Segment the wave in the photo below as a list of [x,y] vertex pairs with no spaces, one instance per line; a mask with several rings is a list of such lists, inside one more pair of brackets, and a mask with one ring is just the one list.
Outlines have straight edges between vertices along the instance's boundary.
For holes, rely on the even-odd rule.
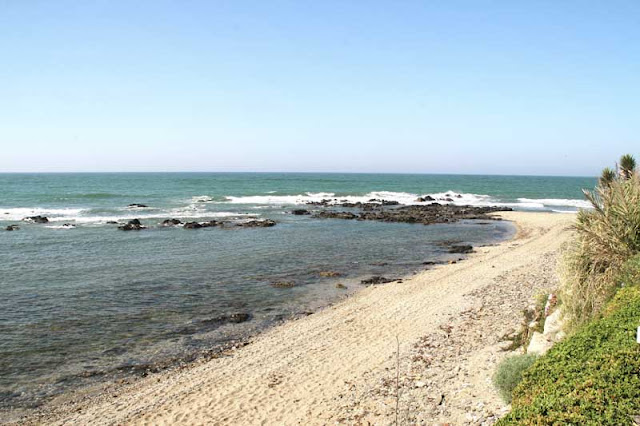
[[[538,210],[552,211],[551,207],[565,207],[574,211],[580,208],[590,208],[590,204],[586,200],[574,199],[541,199],[519,198],[513,201],[502,200],[493,196],[484,194],[462,193],[451,191],[419,194],[406,192],[376,191],[370,192],[363,195],[337,195],[331,192],[320,192],[314,193],[310,192],[296,195],[264,195],[242,196],[226,196],[222,203],[257,205],[297,205],[330,200],[328,204],[355,203],[365,203],[374,200],[382,200],[395,201],[403,205],[422,205],[432,203],[479,206],[493,206],[510,207],[515,209]],[[419,201],[419,197],[426,197],[427,195],[434,200]]]

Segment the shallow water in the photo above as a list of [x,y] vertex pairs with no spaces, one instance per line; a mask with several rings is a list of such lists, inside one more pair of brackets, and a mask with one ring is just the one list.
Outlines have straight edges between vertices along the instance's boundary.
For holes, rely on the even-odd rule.
[[[518,204],[522,208],[571,210],[580,204],[580,187],[592,185],[593,179],[572,178],[515,178],[520,184],[501,178],[442,177],[391,175],[179,174],[107,174],[103,175],[0,175],[0,225],[20,224],[21,230],[0,234],[0,407],[36,405],[50,396],[122,369],[179,357],[188,357],[244,334],[254,332],[289,316],[314,310],[360,288],[359,280],[370,275],[400,276],[424,268],[423,262],[457,258],[437,243],[450,240],[476,245],[491,244],[510,237],[515,230],[508,222],[467,221],[455,224],[423,225],[323,219],[288,214],[299,202],[334,197],[355,201],[382,198],[411,203],[419,195],[457,192],[456,203]],[[241,220],[251,216],[274,219],[279,223],[273,228],[241,229],[210,228],[193,230],[157,227],[160,221],[171,217],[186,220]],[[106,221],[139,218],[149,229],[124,233]],[[215,320],[231,313],[248,313],[251,320],[238,324]],[[52,220],[46,224],[31,224],[20,221],[25,215],[44,214]],[[293,288],[276,288],[269,284],[279,281],[295,282]],[[321,278],[320,271],[341,272],[340,278]],[[128,208],[130,203],[144,203],[150,208]],[[536,184],[555,189],[546,191],[532,189]],[[532,196],[539,201],[517,201]],[[335,288],[339,281],[350,289]],[[498,189],[489,192],[489,181]]]

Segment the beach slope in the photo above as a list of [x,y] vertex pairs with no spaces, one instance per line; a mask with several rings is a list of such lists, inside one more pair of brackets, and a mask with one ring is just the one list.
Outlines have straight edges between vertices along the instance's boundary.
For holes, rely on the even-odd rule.
[[497,215],[518,225],[516,238],[496,246],[480,247],[467,260],[451,265],[442,265],[409,277],[402,282],[369,287],[349,298],[317,313],[276,327],[258,336],[249,344],[218,358],[180,370],[156,374],[60,410],[43,422],[50,424],[225,424],[231,425],[360,423],[393,424],[396,415],[405,423],[452,422],[456,424],[489,421],[500,415],[504,407],[490,383],[495,364],[507,354],[503,337],[518,327],[522,320],[522,309],[529,305],[536,293],[557,287],[556,266],[559,251],[569,235],[573,214],[506,212]]

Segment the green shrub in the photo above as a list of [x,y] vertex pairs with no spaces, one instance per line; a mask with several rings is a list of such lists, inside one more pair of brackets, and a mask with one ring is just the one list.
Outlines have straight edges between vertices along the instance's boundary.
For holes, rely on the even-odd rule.
[[511,401],[513,391],[522,379],[523,372],[531,366],[536,360],[536,355],[528,354],[523,355],[517,355],[507,358],[500,363],[493,377],[493,384],[499,391],[502,398],[508,403]]
[[571,326],[575,328],[593,318],[613,296],[619,287],[619,283],[615,279],[621,269],[623,263],[640,252],[640,178],[636,172],[623,179],[616,179],[604,186],[599,186],[595,192],[584,191],[586,196],[593,206],[593,210],[582,210],[578,213],[575,226],[577,237],[565,260],[563,294],[565,310]]
[[640,346],[636,341],[636,330],[640,323],[640,286],[634,285],[621,289],[603,312],[604,316],[585,325],[570,337],[556,345],[523,374],[523,379],[513,392],[512,412],[499,421],[498,425],[535,425],[558,424],[589,425],[632,425],[632,416],[640,415]]

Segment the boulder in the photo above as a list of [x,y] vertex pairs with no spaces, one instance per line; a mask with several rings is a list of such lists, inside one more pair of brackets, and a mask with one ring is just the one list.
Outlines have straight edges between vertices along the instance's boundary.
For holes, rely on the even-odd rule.
[[381,276],[372,276],[371,278],[363,280],[361,280],[361,284],[382,284],[397,281],[397,279],[392,279]]
[[454,245],[450,247],[449,246],[448,253],[465,254],[472,253],[474,248],[470,245]]
[[10,225],[5,228],[6,231],[11,231],[18,230],[21,228],[17,225]]
[[33,216],[24,218],[23,221],[38,223],[48,223],[49,221],[47,217],[39,215],[35,216]]
[[538,332],[534,332],[528,347],[527,348],[527,353],[541,355],[545,353],[553,346],[553,342],[548,340],[543,334]]
[[258,227],[271,227],[276,225],[276,222],[270,219],[264,219],[262,220],[252,220],[244,222],[240,222],[236,224],[236,226],[241,227],[249,228]]
[[125,231],[138,230],[146,229],[146,227],[142,225],[139,219],[133,219],[128,222],[128,223],[124,225],[118,226],[118,229]]
[[309,215],[312,213],[305,209],[296,209],[291,212],[294,215]]
[[174,226],[182,224],[182,223],[180,220],[176,219],[165,219],[161,224],[161,226],[167,227],[168,226]]
[[131,203],[133,204],[129,204],[128,207],[133,208],[148,208],[148,206],[143,204],[135,203]]
[[338,277],[342,275],[341,273],[334,271],[320,271],[318,275],[322,277]]
[[218,226],[220,223],[214,220],[210,220],[212,221],[202,222],[188,222],[183,225],[183,228],[188,229],[197,229]]

